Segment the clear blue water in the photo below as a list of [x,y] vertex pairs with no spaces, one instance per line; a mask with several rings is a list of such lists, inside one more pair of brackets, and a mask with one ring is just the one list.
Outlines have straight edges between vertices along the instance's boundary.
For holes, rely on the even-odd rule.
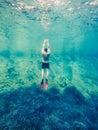
[[49,89],[56,88],[58,89],[60,93],[64,92],[67,88],[74,86],[86,99],[90,100],[93,94],[98,96],[98,0],[54,0],[21,0],[23,1],[17,0],[1,0],[0,3],[0,93],[6,92],[10,92],[12,90],[17,90],[22,87],[24,88],[34,86],[38,89],[41,79],[41,52],[42,44],[44,39],[48,38],[50,42],[51,53],[50,60],[49,88]]

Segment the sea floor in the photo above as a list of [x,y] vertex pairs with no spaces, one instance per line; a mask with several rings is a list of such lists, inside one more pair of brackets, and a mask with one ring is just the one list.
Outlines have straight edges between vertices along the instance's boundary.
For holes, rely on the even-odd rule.
[[51,56],[50,61],[49,85],[48,90],[40,89],[41,73],[41,60],[40,55],[24,56],[26,55],[20,56],[13,55],[9,57],[0,56],[0,114],[0,130],[68,130],[97,130],[98,128],[98,89],[98,59],[95,57],[85,57],[79,56],[73,59],[69,55],[62,59],[62,56],[55,55]]

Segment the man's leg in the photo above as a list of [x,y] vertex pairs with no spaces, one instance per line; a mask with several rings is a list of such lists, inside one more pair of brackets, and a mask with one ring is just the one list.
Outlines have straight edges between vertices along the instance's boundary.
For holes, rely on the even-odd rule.
[[42,69],[42,79],[40,87],[43,88],[44,88],[44,69]]
[[46,78],[48,81],[49,70],[50,69],[46,69]]
[[46,83],[45,88],[48,89],[48,81],[49,69],[47,67],[46,72]]
[[42,69],[42,79],[44,79],[44,69]]

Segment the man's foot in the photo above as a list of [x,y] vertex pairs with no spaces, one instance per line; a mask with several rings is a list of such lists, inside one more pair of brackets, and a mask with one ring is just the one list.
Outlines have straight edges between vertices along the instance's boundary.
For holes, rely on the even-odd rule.
[[48,79],[46,79],[46,82],[45,89],[48,89]]
[[40,86],[40,88],[44,88],[44,80],[42,79]]

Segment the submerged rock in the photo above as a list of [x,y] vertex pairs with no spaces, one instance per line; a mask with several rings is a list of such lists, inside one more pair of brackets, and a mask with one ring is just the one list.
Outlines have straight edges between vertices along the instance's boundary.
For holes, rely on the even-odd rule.
[[78,121],[74,121],[73,124],[72,129],[75,130],[86,130],[87,128],[86,124],[85,124],[82,122]]

